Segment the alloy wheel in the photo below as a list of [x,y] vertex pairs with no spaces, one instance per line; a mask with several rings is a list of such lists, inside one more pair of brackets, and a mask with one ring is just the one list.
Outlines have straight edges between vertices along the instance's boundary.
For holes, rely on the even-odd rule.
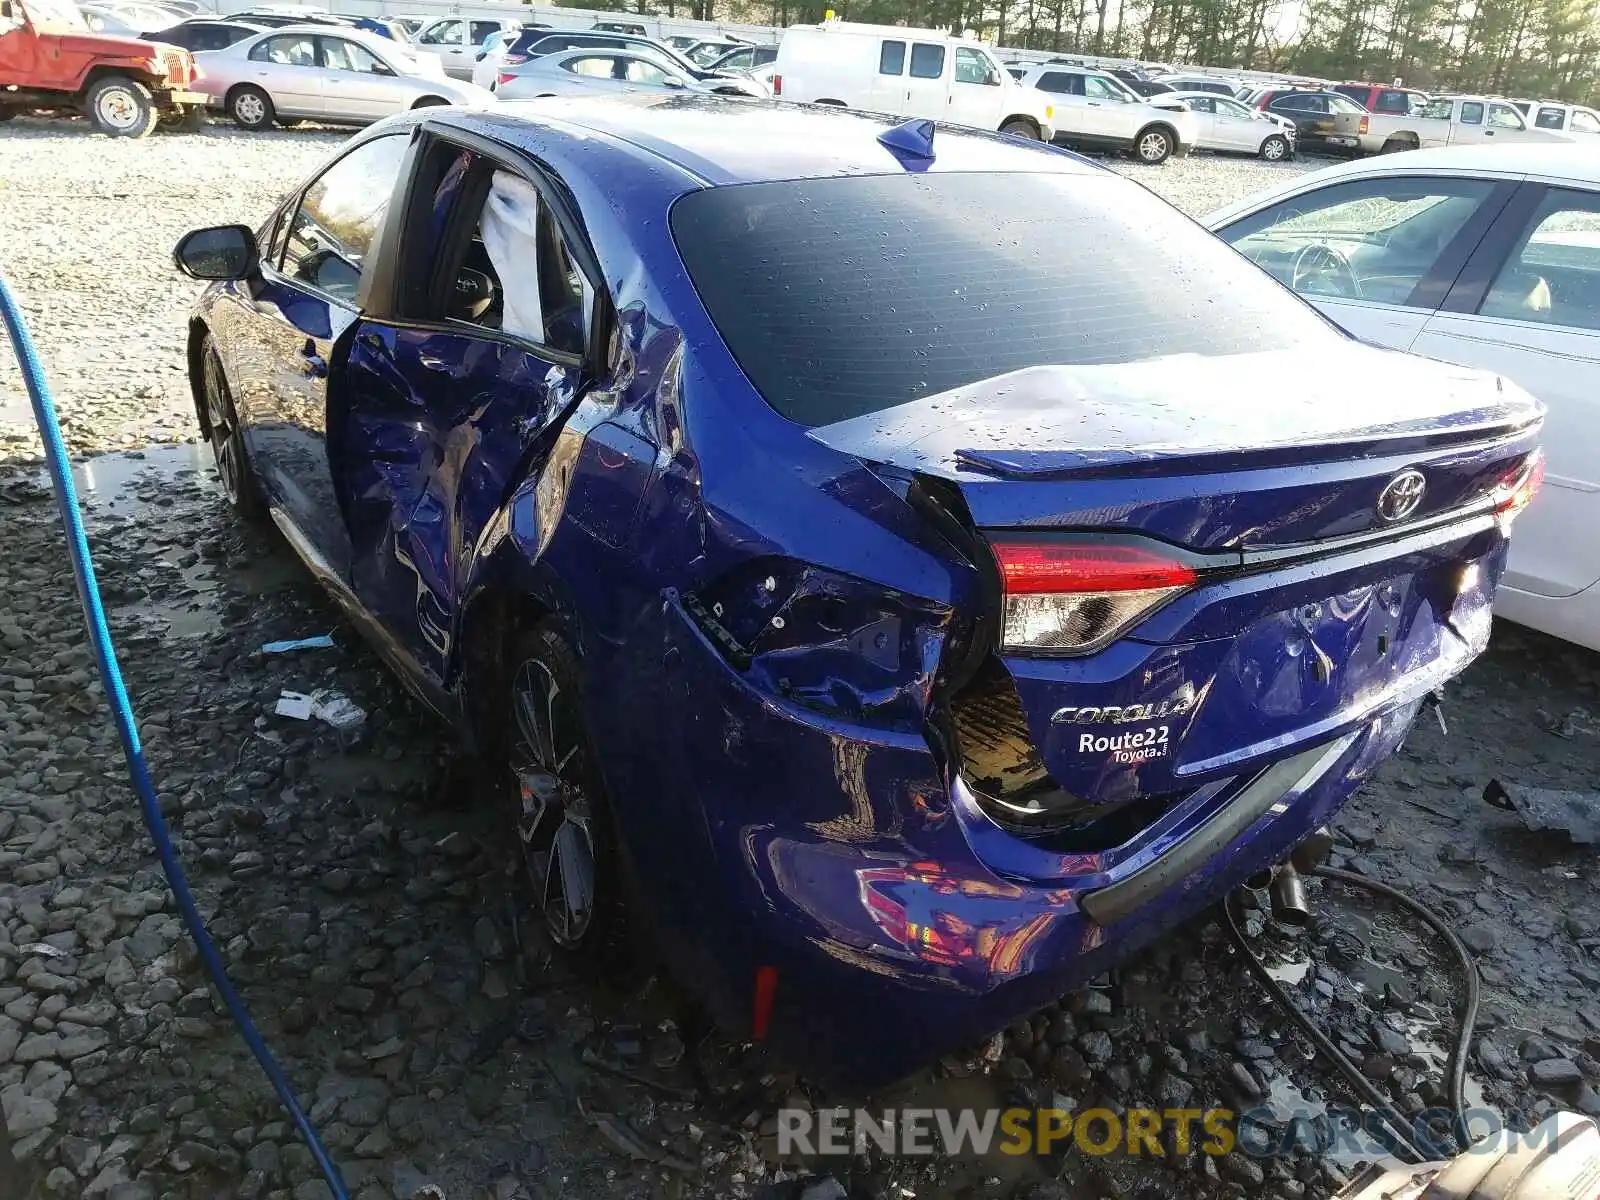
[[235,414],[222,374],[220,363],[214,352],[205,355],[203,374],[203,391],[208,430],[218,473],[229,501],[238,506],[248,486],[247,470]]
[[252,126],[262,123],[266,118],[265,108],[259,97],[252,93],[247,93],[238,97],[234,103],[234,114],[241,123]]
[[518,793],[517,823],[524,873],[554,942],[569,949],[583,942],[595,914],[597,877],[592,805],[585,789],[580,715],[576,710],[577,695],[564,690],[546,663],[531,658],[517,668],[512,691],[516,737],[511,762]]
[[1149,131],[1140,138],[1138,154],[1146,163],[1158,163],[1164,160],[1169,154],[1168,140],[1165,134],[1155,131]]
[[1268,139],[1262,149],[1262,157],[1268,161],[1278,161],[1284,158],[1287,148],[1283,139],[1276,137]]

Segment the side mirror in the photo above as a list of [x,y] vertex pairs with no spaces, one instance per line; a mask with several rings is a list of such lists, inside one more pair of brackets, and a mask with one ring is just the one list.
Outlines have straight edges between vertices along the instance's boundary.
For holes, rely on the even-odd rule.
[[242,280],[253,274],[258,266],[258,254],[254,232],[245,225],[228,225],[194,230],[181,237],[173,252],[174,265],[183,273],[198,280]]
[[475,56],[475,62],[481,62],[485,59],[487,52],[481,49]]

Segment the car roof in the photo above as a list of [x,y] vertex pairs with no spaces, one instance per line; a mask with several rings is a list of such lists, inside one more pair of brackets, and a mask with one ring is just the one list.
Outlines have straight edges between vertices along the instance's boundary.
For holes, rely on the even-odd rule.
[[[907,167],[876,139],[897,121],[857,111],[701,95],[620,93],[612,95],[501,102],[489,109],[448,113],[448,119],[507,143],[529,149],[529,133],[539,124],[564,128],[576,136],[601,135],[643,161],[668,162],[705,184],[721,185],[795,179],[902,173]],[[993,171],[1101,174],[1105,169],[1060,149],[977,130],[940,125],[935,132],[933,161],[915,166],[918,172]]]

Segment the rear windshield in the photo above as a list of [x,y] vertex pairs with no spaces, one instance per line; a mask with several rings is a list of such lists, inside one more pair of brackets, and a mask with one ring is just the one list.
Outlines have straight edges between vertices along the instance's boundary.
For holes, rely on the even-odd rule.
[[961,173],[831,178],[715,187],[686,195],[673,206],[670,226],[691,278],[721,335],[753,384],[780,414],[810,427],[856,417],[1029,366],[1120,363],[1176,354],[1223,355],[1289,347],[1337,336],[1313,311],[1241,256],[1136,184],[1097,171],[1094,175]]

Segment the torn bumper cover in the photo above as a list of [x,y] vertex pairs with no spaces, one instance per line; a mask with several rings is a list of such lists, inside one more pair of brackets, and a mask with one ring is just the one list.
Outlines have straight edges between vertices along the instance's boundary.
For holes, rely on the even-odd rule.
[[[699,931],[703,942],[742,948],[714,964],[697,964],[721,1020],[748,1030],[756,972],[776,971],[777,985],[766,1036],[780,1054],[846,1086],[877,1087],[982,1037],[1096,976],[1177,923],[1194,917],[1246,877],[1281,859],[1334,813],[1364,776],[1395,749],[1420,705],[1413,699],[1282,762],[1202,784],[1132,842],[1101,853],[1063,854],[1018,837],[995,823],[959,776],[947,781],[923,735],[854,726],[758,691],[725,663],[693,617],[672,605],[667,623],[673,673],[695,680],[674,711],[681,756],[659,766],[671,777],[715,755],[722,769],[691,776],[707,817],[710,857],[739,867],[717,875],[728,891],[701,897],[700,918],[721,928]],[[786,770],[776,771],[761,747],[784,743]]]

